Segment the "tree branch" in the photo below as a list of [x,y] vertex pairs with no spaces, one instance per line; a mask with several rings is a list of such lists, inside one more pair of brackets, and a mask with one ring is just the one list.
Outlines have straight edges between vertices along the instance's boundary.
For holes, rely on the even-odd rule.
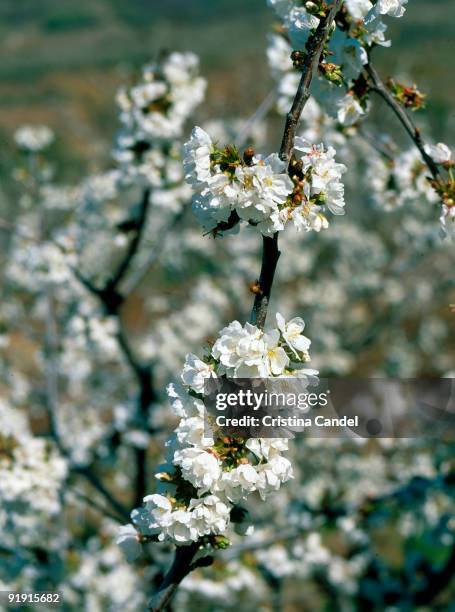
[[310,89],[312,80],[317,71],[324,46],[326,42],[336,15],[341,7],[343,0],[335,0],[334,4],[325,18],[321,19],[315,32],[310,37],[307,43],[302,75],[299,84],[291,109],[287,115],[280,151],[280,158],[284,161],[288,161],[294,142],[299,121],[303,110],[310,96]]
[[276,268],[280,254],[278,247],[278,231],[271,237],[263,237],[263,245],[262,260],[258,291],[255,296],[254,304],[252,310],[250,319],[251,323],[256,325],[263,330],[265,324]]
[[135,221],[135,228],[136,230],[133,238],[130,242],[127,251],[118,268],[106,288],[111,286],[116,290],[128,270],[139,248],[140,242],[146,225],[147,215],[150,205],[150,189],[146,188],[143,193],[142,200],[140,205],[138,218]]
[[181,210],[174,215],[167,227],[163,228],[157,242],[153,246],[153,250],[144,259],[144,261],[139,262],[139,267],[136,266],[136,270],[131,272],[122,284],[124,293],[130,295],[140,284],[152,266],[161,254],[163,250],[167,238],[172,232],[177,230],[179,225],[184,219],[189,208],[189,204],[184,204]]
[[196,542],[188,546],[177,547],[173,563],[157,591],[150,601],[147,609],[153,612],[159,612],[167,606],[181,582],[190,572],[192,568],[191,563],[200,545]]
[[380,142],[376,135],[372,134],[363,128],[360,124],[357,129],[358,134],[359,138],[363,140],[366,144],[377,152],[385,159],[389,162],[394,162],[394,158],[391,147],[388,147],[387,144]]
[[278,94],[277,89],[273,88],[251,116],[246,121],[238,132],[236,145],[238,149],[242,148],[247,141],[255,125],[261,121],[266,116],[277,100]]
[[233,228],[240,222],[240,218],[235,210],[233,210],[230,215],[227,221],[223,221],[217,224],[217,226],[213,229],[208,231],[203,235],[212,234],[215,238],[220,232],[227,231]]
[[91,510],[95,510],[101,514],[101,516],[107,516],[117,523],[122,525],[129,520],[129,516],[126,520],[127,513],[125,514],[119,515],[112,511],[106,506],[100,503],[94,498],[75,488],[72,488],[71,493],[81,502],[85,503]]
[[426,153],[420,131],[415,125],[405,110],[394,97],[382,80],[370,61],[365,67],[367,73],[370,81],[370,90],[378,94],[392,110],[410,137],[421,154],[422,158],[435,180],[440,179],[440,174],[437,166],[431,157]]
[[[153,383],[153,373],[150,365],[141,363],[135,356],[127,340],[124,330],[120,327],[117,337],[120,346],[136,378],[140,390],[138,400],[138,412],[137,417],[142,428],[147,429],[147,424],[148,408],[157,399]],[[135,448],[136,462],[136,479],[134,505],[135,507],[141,504],[146,493],[147,477],[146,462],[147,464],[147,451],[143,448]]]
[[73,472],[84,476],[90,483],[106,500],[124,522],[128,522],[130,520],[129,513],[125,508],[107,489],[98,477],[89,467],[83,466],[73,466]]

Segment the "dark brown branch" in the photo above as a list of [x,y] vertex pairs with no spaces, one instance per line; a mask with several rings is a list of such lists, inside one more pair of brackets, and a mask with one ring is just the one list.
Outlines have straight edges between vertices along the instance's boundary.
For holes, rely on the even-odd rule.
[[[137,418],[139,422],[138,425],[143,429],[147,429],[150,433],[150,429],[147,423],[148,411],[149,406],[156,400],[156,395],[153,383],[153,373],[150,365],[141,363],[136,357],[132,351],[122,328],[120,327],[117,338],[120,346],[136,378],[138,386],[140,390],[138,400],[138,411]],[[146,492],[147,480],[147,472],[146,468],[147,460],[147,451],[143,448],[135,448],[136,462],[136,480],[134,504],[135,507],[141,505]]]
[[253,114],[247,120],[242,126],[240,131],[238,133],[236,141],[236,145],[238,149],[242,148],[246,143],[255,125],[256,125],[264,119],[275,103],[278,97],[278,91],[275,86],[268,94]]
[[[178,230],[178,226],[184,221],[188,211],[190,208],[188,204],[184,204],[180,211],[177,212],[173,217],[171,221],[162,231],[157,241],[153,243],[153,248],[144,262],[139,262],[139,266],[136,270],[129,274],[127,279],[122,284],[122,291],[129,295],[137,288],[163,251],[167,237],[173,232]],[[147,241],[143,240],[143,246],[147,246]]]
[[153,612],[159,612],[165,609],[183,579],[189,574],[192,569],[192,561],[199,547],[199,543],[194,543],[188,546],[177,547],[172,565],[159,588],[150,601],[147,609]]
[[72,493],[81,503],[85,503],[90,510],[94,510],[98,512],[102,516],[106,516],[110,517],[114,521],[122,526],[126,521],[125,515],[120,516],[114,512],[109,509],[107,505],[102,504],[91,495],[86,494],[76,488],[72,488]]
[[276,268],[280,254],[278,247],[278,232],[271,237],[263,237],[263,245],[262,260],[258,292],[256,293],[253,307],[250,319],[251,323],[256,325],[263,330],[265,324],[271,293]]
[[392,153],[392,149],[383,143],[379,141],[377,137],[366,130],[360,125],[357,129],[358,135],[361,139],[373,149],[377,151],[384,159],[391,163],[394,162],[394,157]]
[[240,222],[240,218],[235,210],[231,212],[231,213],[227,221],[223,221],[219,223],[215,228],[207,232],[206,234],[211,234],[215,237],[220,233],[232,229]]
[[150,205],[150,189],[145,189],[143,194],[141,203],[139,209],[139,213],[138,218],[134,221],[135,229],[134,236],[130,242],[126,253],[117,270],[108,284],[107,287],[111,286],[116,290],[129,268],[138,250],[143,233],[146,225],[147,215]]
[[126,253],[115,272],[105,286],[101,288],[97,287],[89,280],[82,275],[76,270],[72,270],[80,282],[94,295],[102,302],[104,308],[109,315],[117,315],[120,308],[124,302],[127,296],[121,293],[119,287],[138,251],[142,236],[145,228],[148,210],[150,205],[150,189],[145,189],[143,194],[138,217],[134,222],[134,236],[130,241]]
[[312,80],[317,71],[324,46],[326,42],[336,15],[340,9],[343,0],[335,0],[334,4],[325,18],[320,20],[319,24],[315,32],[309,39],[306,48],[306,54],[303,66],[303,70],[297,91],[291,109],[287,115],[283,137],[280,150],[280,158],[284,161],[288,161],[293,146],[299,121],[303,110],[310,96],[310,88]]
[[426,153],[424,143],[419,130],[414,124],[406,111],[394,97],[382,80],[372,64],[368,63],[365,68],[370,80],[370,90],[378,94],[392,110],[412,140],[419,151],[424,161],[435,180],[440,179],[440,174],[437,165],[430,156]]

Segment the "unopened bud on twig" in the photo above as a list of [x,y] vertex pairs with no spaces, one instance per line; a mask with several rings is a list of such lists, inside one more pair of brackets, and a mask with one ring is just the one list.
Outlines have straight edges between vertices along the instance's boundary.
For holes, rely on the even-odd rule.
[[253,163],[254,154],[255,154],[253,147],[249,147],[244,151],[243,155],[243,159],[245,163],[247,166],[251,166]]

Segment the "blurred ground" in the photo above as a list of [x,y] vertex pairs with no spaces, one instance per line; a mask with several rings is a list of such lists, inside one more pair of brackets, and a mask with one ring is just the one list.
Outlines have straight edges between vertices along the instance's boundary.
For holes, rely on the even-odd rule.
[[[203,74],[209,79],[208,101],[201,112],[205,116],[250,115],[271,87],[265,56],[266,37],[275,16],[263,0],[164,0],[2,0],[0,8],[0,137],[7,143],[0,155],[0,163],[6,166],[10,138],[16,127],[24,122],[46,122],[58,132],[58,140],[52,151],[61,170],[60,178],[77,180],[86,171],[99,169],[107,165],[110,142],[117,127],[114,95],[119,85],[132,79],[137,69],[163,49],[193,50],[201,56]],[[411,0],[404,19],[389,19],[393,50],[377,50],[377,60],[383,73],[408,74],[429,96],[429,108],[424,112],[431,122],[435,137],[450,141],[455,131],[455,112],[448,110],[455,93],[455,83],[449,72],[449,59],[454,47],[455,32],[452,26],[455,10],[454,0]]]

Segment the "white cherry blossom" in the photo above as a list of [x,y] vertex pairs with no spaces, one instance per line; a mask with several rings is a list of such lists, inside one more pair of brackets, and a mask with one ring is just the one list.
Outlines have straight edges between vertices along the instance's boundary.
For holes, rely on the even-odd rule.
[[16,142],[19,147],[33,153],[37,153],[47,148],[53,141],[55,137],[53,131],[48,126],[39,124],[31,125],[24,125],[17,129],[14,136]]
[[426,153],[432,158],[435,163],[439,164],[443,164],[452,161],[452,152],[449,147],[445,144],[440,142],[435,145],[426,144],[424,148]]
[[212,366],[202,361],[196,356],[190,353],[186,358],[181,377],[184,384],[190,387],[198,393],[203,393],[205,381],[210,378],[217,377]]

